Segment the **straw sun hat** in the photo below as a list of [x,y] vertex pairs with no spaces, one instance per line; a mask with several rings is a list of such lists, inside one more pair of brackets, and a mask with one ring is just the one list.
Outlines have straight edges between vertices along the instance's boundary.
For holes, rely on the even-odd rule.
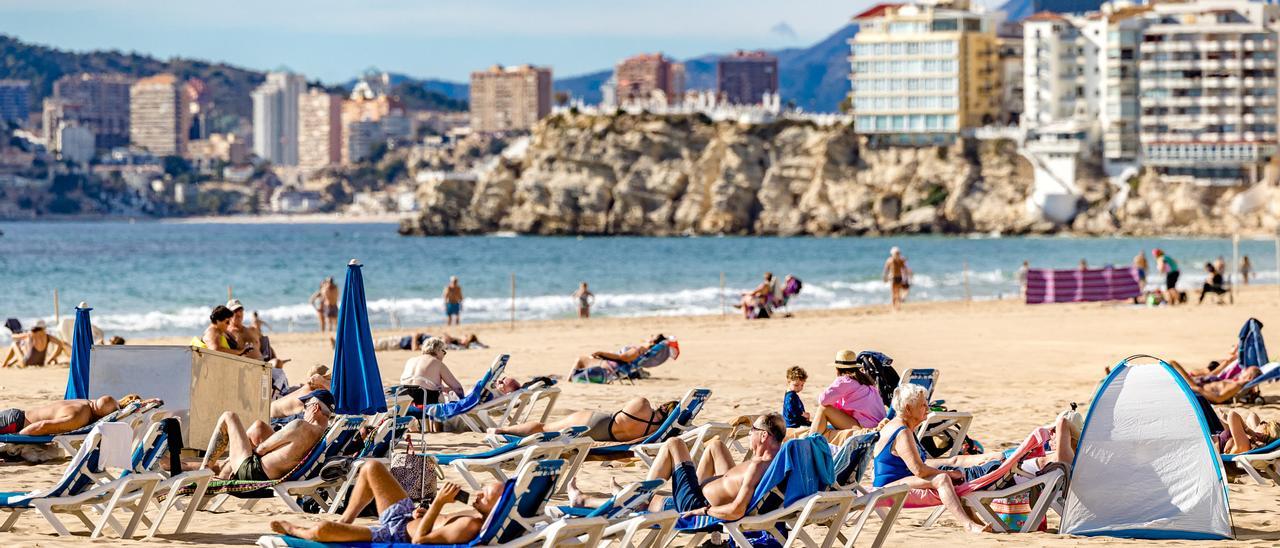
[[856,361],[857,357],[857,352],[850,350],[841,350],[836,353],[834,365],[837,369],[845,369],[858,366]]

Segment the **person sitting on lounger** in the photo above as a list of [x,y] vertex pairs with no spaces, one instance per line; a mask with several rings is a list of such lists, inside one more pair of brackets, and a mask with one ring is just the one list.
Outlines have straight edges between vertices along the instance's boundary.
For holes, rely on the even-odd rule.
[[654,408],[648,399],[641,397],[630,399],[618,412],[582,411],[573,413],[560,420],[546,423],[538,422],[530,422],[503,428],[491,429],[491,433],[503,435],[513,435],[522,437],[544,432],[556,432],[577,426],[586,426],[588,429],[584,436],[599,442],[629,442],[641,439],[655,432],[665,421],[668,416],[678,405],[678,401],[671,401]]
[[874,475],[873,486],[877,488],[893,484],[906,484],[909,488],[936,490],[946,510],[967,530],[975,533],[991,531],[991,527],[985,527],[976,521],[968,514],[955,490],[955,485],[966,480],[965,472],[959,469],[943,470],[939,466],[965,466],[980,463],[958,457],[950,459],[930,459],[915,435],[917,428],[927,417],[929,411],[926,392],[922,387],[911,383],[895,388],[892,398],[892,405],[896,415],[881,430],[882,434],[873,449]]
[[574,378],[573,373],[581,370],[593,368],[602,368],[611,373],[615,372],[619,366],[631,363],[647,353],[655,346],[667,340],[663,334],[657,334],[644,344],[624,347],[617,353],[602,351],[595,352],[588,356],[579,356],[569,377]]
[[307,382],[297,387],[291,387],[285,390],[283,396],[271,402],[270,407],[270,417],[274,420],[286,417],[298,418],[304,410],[304,398],[311,396],[318,391],[329,391],[331,384],[331,376],[327,366],[319,365],[312,368],[308,378]]
[[[818,412],[813,421],[812,432],[823,435],[837,443],[843,440],[843,435],[852,435],[875,427],[886,418],[886,410],[875,381],[857,365],[857,353],[850,350],[842,350],[836,354],[835,364],[837,377],[820,395]],[[829,430],[828,425],[837,432],[850,432],[847,434],[838,434]]]
[[[271,427],[262,421],[256,421],[246,428],[234,412],[224,412],[214,429],[214,437],[225,436],[226,444],[218,443],[205,458],[217,479],[231,479],[247,481],[266,481],[280,479],[292,470],[310,453],[326,431],[332,410],[331,403],[323,401],[319,398],[311,398],[307,401],[303,418],[289,423],[277,432],[272,433]],[[227,458],[219,460],[224,445],[227,451]]]
[[1168,364],[1185,379],[1192,391],[1214,404],[1228,403],[1243,390],[1246,385],[1261,374],[1259,367],[1243,367],[1240,373],[1229,379],[1214,380],[1218,377],[1196,377],[1191,375],[1175,361],[1168,362]]
[[421,345],[421,355],[406,360],[402,374],[399,380],[403,393],[411,396],[415,405],[434,404],[440,403],[442,393],[446,391],[453,392],[459,399],[465,396],[464,388],[446,364],[442,361],[447,353],[446,341],[436,338],[429,338]]
[[686,443],[680,437],[666,440],[658,453],[646,479],[671,479],[672,497],[655,497],[650,504],[650,511],[673,509],[686,516],[707,515],[727,521],[739,519],[745,515],[757,485],[780,449],[786,431],[785,420],[775,412],[757,418],[752,424],[749,441],[750,452],[741,463],[735,463],[729,450],[717,439],[709,443],[700,461],[695,466]]
[[[91,400],[66,400],[27,410],[13,408],[0,411],[0,434],[15,434],[36,436],[65,434],[88,425],[119,409],[119,403],[110,395]],[[138,399],[136,395],[130,395],[130,402]]]
[[[309,523],[296,523],[280,520],[270,522],[272,530],[278,533],[318,542],[346,543],[355,542],[448,545],[463,545],[472,541],[479,535],[487,518],[500,498],[504,488],[502,483],[490,482],[478,493],[473,496],[468,510],[442,515],[442,509],[455,500],[460,490],[458,484],[444,483],[427,509],[419,509],[382,462],[366,461],[359,471],[350,499],[340,520]],[[370,502],[374,503],[379,515],[378,525],[358,526],[353,524]]]
[[21,368],[29,366],[42,366],[55,362],[60,354],[69,351],[67,344],[56,337],[48,334],[45,322],[39,319],[29,333],[14,333],[11,345],[0,362],[0,367],[8,367],[16,365]]
[[1234,410],[1218,411],[1227,428],[1213,436],[1221,454],[1236,454],[1245,452],[1268,444],[1280,437],[1280,423],[1273,421],[1264,421],[1255,413],[1250,410]]

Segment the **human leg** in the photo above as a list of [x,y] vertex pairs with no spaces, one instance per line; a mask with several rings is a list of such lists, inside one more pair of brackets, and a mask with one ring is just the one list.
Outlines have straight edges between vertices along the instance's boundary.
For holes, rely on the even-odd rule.
[[316,542],[372,542],[372,530],[368,527],[328,521],[297,524],[283,520],[277,520],[270,523],[270,527],[274,532]]
[[813,422],[812,432],[820,434],[824,433],[829,425],[838,430],[845,430],[861,426],[853,417],[841,410],[833,406],[822,406],[818,409],[818,413]]
[[220,417],[213,430],[214,432],[205,459],[205,464],[216,463],[223,446],[222,441],[226,442],[227,459],[220,465],[215,464],[209,467],[214,470],[217,477],[221,479],[228,479],[244,459],[252,455],[255,447],[236,414],[232,412],[224,412]]
[[691,463],[692,461],[687,444],[681,438],[672,438],[663,443],[645,479],[649,480],[670,478],[675,466],[681,463]]
[[259,420],[254,422],[246,431],[249,438],[254,447],[260,444],[272,435],[274,431],[268,423]]
[[938,493],[944,507],[967,531],[974,533],[988,532],[992,530],[991,526],[984,526],[975,521],[964,508],[949,475],[939,473],[930,480],[931,485]]
[[722,475],[735,465],[733,457],[729,449],[718,437],[717,438],[705,443],[704,450],[697,467],[697,475],[701,478],[707,478]]
[[385,509],[408,496],[404,489],[381,462],[368,459],[361,467],[357,477],[356,483],[351,492],[349,501],[341,519],[342,523],[352,523],[372,500],[375,504],[378,512],[382,513]]

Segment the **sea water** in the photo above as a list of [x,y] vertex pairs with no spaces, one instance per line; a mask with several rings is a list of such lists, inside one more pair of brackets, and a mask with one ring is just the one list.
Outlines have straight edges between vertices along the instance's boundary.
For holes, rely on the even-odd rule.
[[[588,281],[596,299],[593,316],[717,314],[758,283],[764,271],[801,278],[804,290],[788,305],[795,310],[887,304],[890,290],[880,277],[889,248],[899,245],[914,273],[909,301],[1000,298],[1017,295],[1016,273],[1024,259],[1036,267],[1076,268],[1082,258],[1091,266],[1128,265],[1136,253],[1160,246],[1178,260],[1184,272],[1180,288],[1191,292],[1204,278],[1203,263],[1221,256],[1231,261],[1230,239],[1155,239],[1036,237],[981,238],[963,237],[810,238],[734,237],[662,238],[620,237],[401,237],[390,224],[184,224],[153,222],[0,223],[0,318],[17,317],[27,326],[36,319],[54,319],[53,292],[57,288],[64,318],[80,300],[93,306],[93,323],[113,336],[199,335],[212,306],[225,303],[228,289],[278,331],[315,330],[318,318],[308,301],[326,275],[343,284],[348,259],[361,261],[370,318],[374,328],[422,326],[443,323],[441,292],[449,277],[458,275],[465,294],[463,322],[506,321],[510,314],[513,273],[517,321],[574,317],[577,303],[571,296],[581,281]],[[1276,281],[1273,240],[1242,240],[1241,253],[1250,257],[1262,283]]]

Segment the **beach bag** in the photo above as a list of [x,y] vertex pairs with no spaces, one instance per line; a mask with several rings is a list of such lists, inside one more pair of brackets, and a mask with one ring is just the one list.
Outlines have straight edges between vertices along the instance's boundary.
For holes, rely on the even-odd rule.
[[[392,475],[413,501],[420,503],[433,500],[437,491],[437,482],[444,477],[440,472],[438,462],[433,457],[422,454],[416,451],[411,437],[406,435],[406,445],[403,451],[392,450],[393,453],[389,470]],[[421,425],[425,424],[425,410]]]
[[893,392],[900,383],[900,376],[892,366],[893,359],[885,354],[875,351],[861,351],[855,361],[876,383],[877,388],[882,398],[884,405],[890,406]]

